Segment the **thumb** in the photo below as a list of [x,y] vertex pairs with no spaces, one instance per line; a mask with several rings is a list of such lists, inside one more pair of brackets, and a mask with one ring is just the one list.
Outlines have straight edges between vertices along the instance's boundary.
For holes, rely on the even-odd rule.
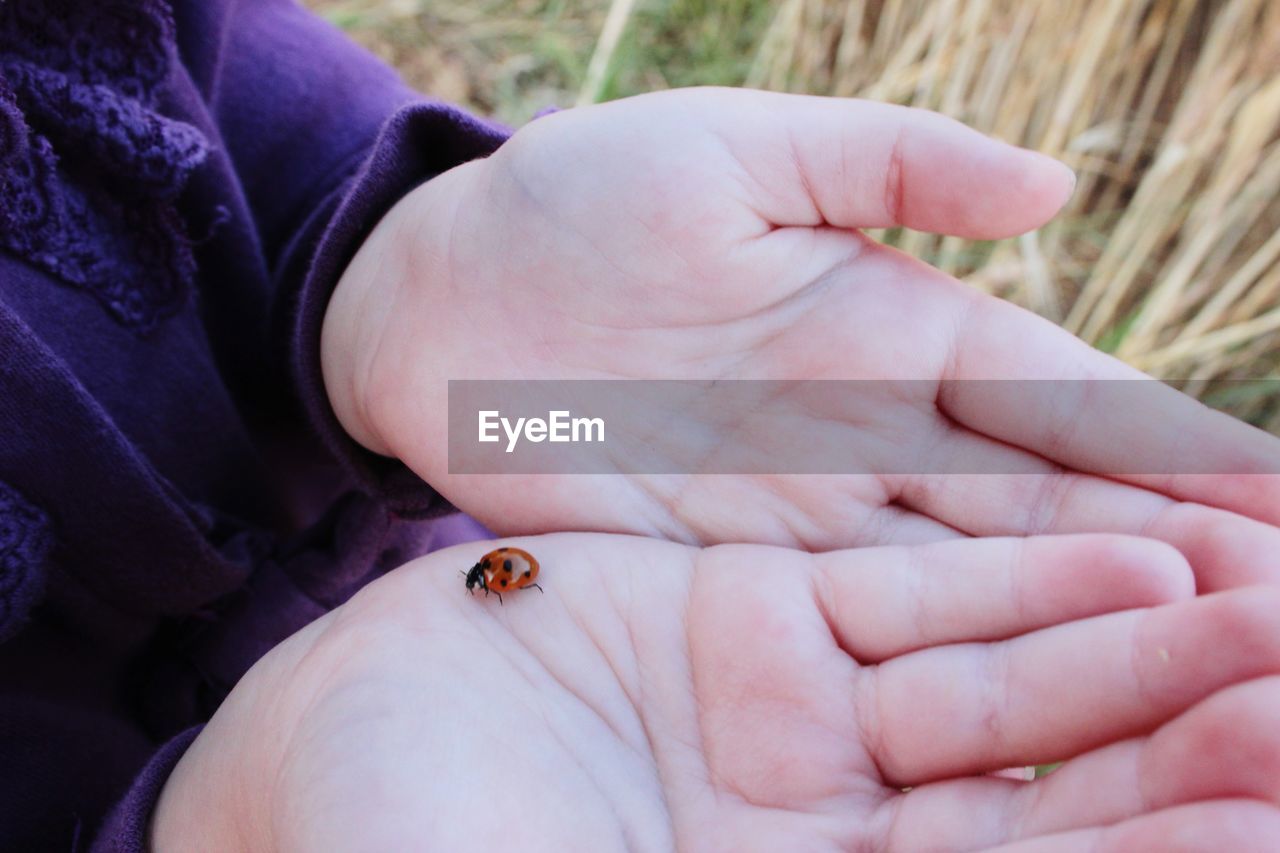
[[860,100],[789,95],[743,90],[715,90],[715,97],[705,96],[708,125],[721,135],[751,181],[756,211],[774,227],[826,225],[849,229],[905,226],[916,230],[976,239],[1000,239],[1038,228],[1054,216],[1070,198],[1076,178],[1069,168],[1048,156],[1000,142],[934,112]]

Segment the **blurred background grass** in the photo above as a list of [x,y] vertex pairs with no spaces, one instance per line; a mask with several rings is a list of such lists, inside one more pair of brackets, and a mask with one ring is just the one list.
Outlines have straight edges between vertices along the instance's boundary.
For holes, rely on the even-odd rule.
[[307,0],[314,8],[395,65],[420,90],[518,125],[542,107],[606,100],[661,88],[705,84],[740,85],[816,94],[866,97],[940,110],[988,133],[1062,158],[1081,178],[1070,207],[1050,226],[1017,240],[977,243],[908,232],[877,235],[972,283],[1047,316],[1095,345],[1275,432],[1280,432],[1280,1],[1263,0],[780,0]]

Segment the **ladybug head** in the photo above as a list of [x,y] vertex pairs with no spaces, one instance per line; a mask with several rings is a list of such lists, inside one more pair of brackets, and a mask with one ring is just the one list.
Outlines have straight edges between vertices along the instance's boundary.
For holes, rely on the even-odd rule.
[[476,563],[466,574],[466,587],[468,591],[473,591],[476,586],[486,590],[487,588],[484,578],[484,570],[480,563]]

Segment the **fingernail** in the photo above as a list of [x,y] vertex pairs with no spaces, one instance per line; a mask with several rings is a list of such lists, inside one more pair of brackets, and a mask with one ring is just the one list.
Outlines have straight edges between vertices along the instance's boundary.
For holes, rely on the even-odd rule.
[[1068,199],[1070,199],[1074,194],[1078,179],[1076,172],[1064,163],[1057,161],[1060,167],[1066,172],[1069,177],[1071,190]]
[[1039,152],[1034,152],[1041,158],[1046,161],[1052,162],[1058,171],[1065,172],[1069,182],[1070,190],[1063,202],[1064,206],[1073,197],[1077,184],[1077,176],[1075,171],[1060,160],[1049,155]]

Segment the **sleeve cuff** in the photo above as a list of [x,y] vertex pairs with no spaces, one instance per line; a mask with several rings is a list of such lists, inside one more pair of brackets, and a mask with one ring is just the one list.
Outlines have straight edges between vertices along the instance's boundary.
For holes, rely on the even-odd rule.
[[328,450],[333,453],[361,489],[383,501],[392,512],[403,517],[423,518],[443,514],[452,509],[435,491],[399,461],[371,453],[348,436],[339,423],[325,392],[320,360],[320,333],[328,300],[351,259],[382,216],[413,188],[453,167],[492,154],[512,133],[505,127],[476,118],[452,106],[436,102],[417,102],[401,108],[385,122],[374,146],[346,188],[315,249],[299,293],[292,332],[295,381],[304,412]]
[[183,732],[169,741],[159,750],[142,770],[125,796],[107,816],[89,853],[147,853],[150,821],[161,792],[176,765],[204,726],[197,726]]

